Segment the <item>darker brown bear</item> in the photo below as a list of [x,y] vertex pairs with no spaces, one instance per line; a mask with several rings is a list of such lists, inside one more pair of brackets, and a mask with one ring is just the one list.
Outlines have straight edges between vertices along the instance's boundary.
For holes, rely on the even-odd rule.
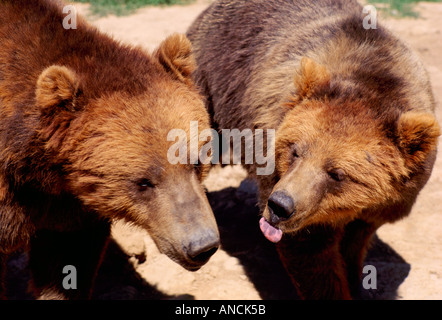
[[[189,138],[191,121],[196,121],[202,130],[209,129],[209,117],[190,77],[195,65],[188,39],[183,35],[175,35],[166,39],[152,56],[140,49],[122,45],[102,34],[78,16],[77,29],[64,30],[61,4],[57,1],[13,0],[0,2],[0,261],[4,262],[8,254],[20,247],[30,248],[30,266],[33,277],[32,283],[38,298],[87,298],[109,233],[110,222],[115,219],[122,219],[145,228],[152,236],[160,250],[189,270],[195,270],[205,263],[218,246],[219,236],[214,217],[200,183],[207,168],[188,163],[173,165],[167,159],[168,150],[172,143],[167,141],[168,132],[173,129],[183,130]],[[75,267],[77,276],[76,290],[67,290],[63,285],[63,268],[68,265]]]
[[[194,77],[206,96],[213,123],[217,129],[276,129],[275,150],[275,170],[272,174],[256,176],[260,190],[260,205],[262,210],[261,229],[266,237],[277,244],[278,251],[301,297],[308,299],[348,299],[358,290],[363,260],[372,235],[384,223],[396,221],[408,214],[419,192],[429,178],[435,158],[439,127],[434,115],[434,101],[426,72],[417,58],[404,44],[378,23],[376,29],[365,29],[363,9],[356,1],[258,0],[223,0],[214,2],[194,23],[187,33],[194,46],[198,69]],[[245,166],[253,176],[258,166],[253,164]]]

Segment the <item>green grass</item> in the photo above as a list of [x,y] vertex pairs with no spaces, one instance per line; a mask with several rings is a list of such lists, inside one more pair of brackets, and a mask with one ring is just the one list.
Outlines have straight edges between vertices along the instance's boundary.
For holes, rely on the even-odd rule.
[[[89,3],[91,4],[91,13],[100,16],[104,16],[108,14],[123,15],[130,14],[142,7],[152,5],[164,5],[183,4],[192,2],[195,0],[73,0],[78,2]],[[418,13],[414,9],[414,5],[420,0],[368,0],[368,2],[374,4],[376,8],[386,12],[390,15],[400,17],[418,17]],[[425,0],[429,2],[442,2],[442,0]]]
[[130,14],[142,7],[152,5],[156,6],[160,5],[164,5],[183,4],[192,2],[195,0],[74,0],[74,1],[91,4],[91,13],[100,16],[104,16],[110,14],[114,14],[118,16]]
[[[369,0],[369,2],[375,5],[380,4],[383,6],[381,10],[385,11],[390,15],[400,17],[413,17],[417,18],[419,15],[414,9],[414,5],[421,1],[417,0]],[[442,0],[424,0],[430,2],[442,2]]]

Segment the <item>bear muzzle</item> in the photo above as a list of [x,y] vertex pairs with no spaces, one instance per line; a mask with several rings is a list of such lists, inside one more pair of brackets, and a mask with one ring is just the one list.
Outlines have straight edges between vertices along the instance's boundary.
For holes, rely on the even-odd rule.
[[268,200],[268,207],[270,218],[270,223],[275,224],[288,219],[296,212],[295,203],[292,197],[288,195],[285,191],[278,190],[272,193]]
[[183,250],[191,262],[191,266],[196,265],[197,268],[202,265],[206,263],[209,259],[217,250],[220,244],[219,236],[217,232],[211,230],[207,230],[204,235],[196,234],[191,238],[189,243],[185,246],[183,246]]

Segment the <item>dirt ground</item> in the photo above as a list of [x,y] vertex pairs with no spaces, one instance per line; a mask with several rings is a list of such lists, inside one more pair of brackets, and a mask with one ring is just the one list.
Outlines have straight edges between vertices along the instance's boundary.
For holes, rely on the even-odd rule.
[[[213,169],[205,183],[209,192],[208,196],[219,225],[222,246],[206,265],[197,272],[188,272],[158,252],[150,237],[142,230],[120,223],[113,225],[113,237],[98,276],[93,298],[98,299],[296,299],[296,293],[278,258],[273,245],[262,236],[258,227],[259,213],[256,207],[256,188],[253,182],[247,180],[244,172],[239,166]],[[365,290],[361,294],[361,299],[442,299],[442,147],[431,178],[421,193],[410,216],[397,223],[383,226],[377,233],[375,242],[365,262],[376,267],[378,281],[376,290]],[[143,8],[131,16],[96,18],[89,16],[89,20],[101,30],[124,42],[142,46],[152,51],[168,34],[185,31],[191,23],[209,4],[209,0],[198,0],[193,5]],[[381,19],[421,56],[430,74],[437,102],[437,117],[442,124],[442,23],[442,4],[420,3],[417,8],[420,13],[420,19]],[[10,261],[9,296],[13,299],[26,299],[31,297],[26,293],[26,254],[17,254]],[[88,14],[88,5],[76,4],[81,14]]]

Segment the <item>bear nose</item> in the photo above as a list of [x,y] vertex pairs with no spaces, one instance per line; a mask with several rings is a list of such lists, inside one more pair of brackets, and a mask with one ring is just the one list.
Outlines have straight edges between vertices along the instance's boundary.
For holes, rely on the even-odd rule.
[[205,263],[217,250],[220,244],[219,236],[214,232],[209,232],[206,236],[197,238],[191,241],[187,249],[187,254],[192,261],[199,263]]
[[272,220],[278,220],[276,222],[280,220],[284,220],[289,218],[295,211],[295,205],[293,199],[289,196],[283,191],[276,191],[268,198],[268,206],[271,216]]

